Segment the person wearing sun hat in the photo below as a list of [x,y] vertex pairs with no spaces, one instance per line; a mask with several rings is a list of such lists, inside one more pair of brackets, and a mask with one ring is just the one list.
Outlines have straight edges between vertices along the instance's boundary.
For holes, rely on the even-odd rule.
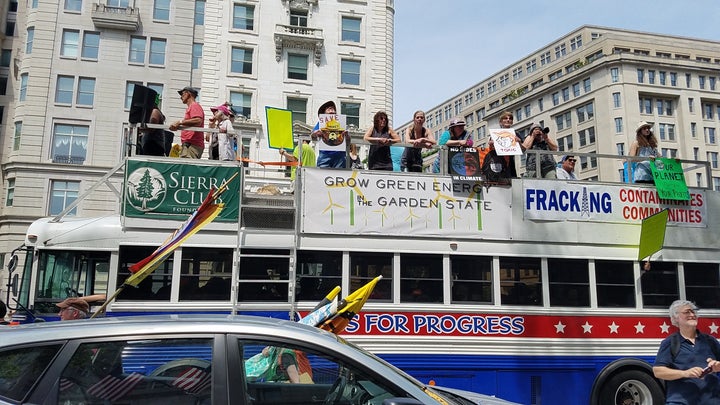
[[[466,123],[462,117],[458,116],[452,119],[449,124],[447,130],[442,133],[437,143],[440,146],[444,145],[450,147],[472,147],[473,143],[472,137],[467,132],[465,129]],[[440,173],[440,154],[439,152],[433,164],[433,173]]]
[[[654,158],[658,156],[658,143],[657,139],[652,132],[652,124],[645,121],[638,122],[635,132],[637,137],[630,147],[629,156],[633,156],[650,158]],[[650,166],[650,162],[646,160],[641,162],[632,162],[633,170],[632,178],[634,183],[654,183]]]
[[[203,128],[205,118],[203,108],[196,100],[198,93],[197,89],[188,86],[178,91],[182,102],[187,106],[183,119],[170,124],[169,128],[172,132],[182,128],[188,128],[192,127]],[[181,136],[182,148],[180,154],[180,158],[200,158],[205,148],[203,131],[181,130]]]
[[214,114],[210,121],[210,128],[218,128],[218,132],[212,134],[211,146],[210,150],[212,159],[216,160],[231,161],[236,160],[236,153],[234,147],[235,130],[232,124],[232,120],[235,114],[227,103],[214,107],[209,108]]

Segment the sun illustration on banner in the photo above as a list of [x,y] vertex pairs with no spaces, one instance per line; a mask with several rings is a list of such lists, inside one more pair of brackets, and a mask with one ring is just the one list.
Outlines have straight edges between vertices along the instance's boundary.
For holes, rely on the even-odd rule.
[[328,202],[329,200],[328,206],[320,213],[324,214],[329,211],[330,213],[330,225],[334,224],[334,212],[333,207],[340,208],[345,208],[345,207],[333,202],[332,197],[330,192],[328,190]]
[[167,185],[165,180],[161,173],[154,168],[146,167],[142,167],[134,171],[128,175],[126,184],[127,190],[127,202],[134,208],[140,211],[146,212],[153,211],[163,203],[167,192]]

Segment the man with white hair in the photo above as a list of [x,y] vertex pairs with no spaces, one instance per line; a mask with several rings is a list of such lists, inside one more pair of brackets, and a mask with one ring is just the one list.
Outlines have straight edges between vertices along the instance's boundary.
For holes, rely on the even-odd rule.
[[678,327],[679,331],[665,338],[660,345],[653,368],[655,377],[666,381],[666,404],[682,404],[693,405],[716,404],[720,403],[720,381],[714,373],[720,371],[720,361],[717,360],[720,353],[720,344],[714,337],[702,333],[697,329],[698,325],[697,307],[692,302],[685,300],[676,300],[671,305],[669,309],[672,324]]

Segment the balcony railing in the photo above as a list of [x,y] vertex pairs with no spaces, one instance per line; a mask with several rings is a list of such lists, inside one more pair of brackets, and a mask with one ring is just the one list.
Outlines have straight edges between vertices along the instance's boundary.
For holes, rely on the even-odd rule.
[[108,28],[125,30],[130,31],[136,31],[139,27],[140,22],[139,9],[134,7],[118,8],[120,7],[111,7],[104,4],[96,3],[93,6],[91,17],[96,27],[101,28]]
[[321,63],[322,51],[324,44],[323,34],[322,29],[299,26],[277,24],[274,37],[276,49],[276,59],[279,63],[282,57],[282,53],[283,49],[301,49],[313,51],[314,62],[318,67]]

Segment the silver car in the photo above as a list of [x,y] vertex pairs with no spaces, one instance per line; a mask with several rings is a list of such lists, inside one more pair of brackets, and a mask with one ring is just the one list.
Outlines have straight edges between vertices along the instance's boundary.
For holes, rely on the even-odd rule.
[[477,394],[431,387],[423,384],[379,358],[333,334],[298,323],[268,318],[240,316],[187,316],[170,315],[110,318],[25,325],[0,329],[0,403],[67,404],[249,404],[338,404],[511,404],[505,401]]

